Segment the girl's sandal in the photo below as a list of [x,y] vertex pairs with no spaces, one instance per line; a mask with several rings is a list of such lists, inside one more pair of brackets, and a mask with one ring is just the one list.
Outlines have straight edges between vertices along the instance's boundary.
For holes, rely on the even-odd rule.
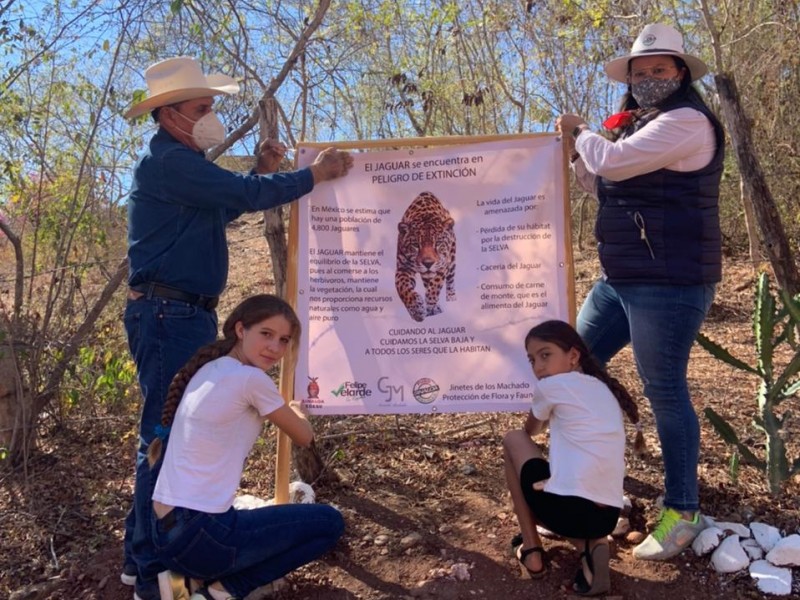
[[[532,547],[527,549],[523,549],[521,543],[517,548],[515,554],[520,564],[520,568],[522,576],[532,579],[540,579],[547,573],[547,556],[545,550],[540,546]],[[540,553],[542,564],[541,568],[537,570],[533,570],[527,567],[525,563],[526,558],[533,553]]]
[[573,591],[577,594],[583,596],[596,596],[604,594],[608,592],[610,588],[610,571],[609,567],[610,553],[608,544],[603,543],[596,546],[589,552],[587,543],[586,549],[581,554],[582,559],[586,560],[587,567],[592,574],[592,581],[591,586],[587,581],[582,568],[579,568],[573,584]]

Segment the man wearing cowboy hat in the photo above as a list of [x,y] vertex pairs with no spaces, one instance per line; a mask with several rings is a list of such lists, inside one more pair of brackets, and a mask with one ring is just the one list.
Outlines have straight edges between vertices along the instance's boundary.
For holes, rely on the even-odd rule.
[[160,597],[157,575],[164,568],[159,564],[150,538],[151,495],[158,467],[151,471],[144,457],[150,441],[167,434],[160,426],[162,407],[171,379],[199,348],[217,339],[217,318],[214,310],[229,274],[225,225],[244,213],[268,209],[292,201],[311,191],[315,184],[345,175],[353,164],[350,154],[330,148],[322,152],[310,167],[289,173],[273,173],[287,149],[281,144],[270,142],[259,145],[256,169],[246,176],[222,169],[205,158],[204,151],[225,141],[225,129],[213,111],[214,95],[238,93],[239,87],[233,78],[220,74],[203,75],[199,64],[191,57],[176,57],[154,64],[144,72],[150,95],[127,111],[125,118],[134,118],[150,112],[159,127],[134,169],[132,187],[128,201],[129,291],[124,319],[130,350],[134,358],[143,399],[133,507],[126,520],[123,584],[135,585],[134,599],[149,600]]

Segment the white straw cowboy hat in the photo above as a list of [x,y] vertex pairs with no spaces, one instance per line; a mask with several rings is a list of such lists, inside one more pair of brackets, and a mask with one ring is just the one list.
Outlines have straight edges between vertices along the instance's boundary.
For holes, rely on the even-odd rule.
[[681,34],[671,26],[656,23],[646,25],[633,44],[630,54],[614,59],[605,64],[605,70],[610,78],[623,83],[627,83],[629,61],[635,57],[653,55],[666,55],[675,56],[683,59],[689,69],[692,81],[699,79],[708,72],[708,67],[703,61],[696,57],[685,53]]
[[158,108],[183,101],[222,94],[238,94],[239,86],[235,79],[223,74],[214,74],[204,75],[199,65],[195,59],[183,56],[164,60],[149,67],[145,72],[145,77],[149,91],[149,97],[131,107],[123,116],[129,120]]

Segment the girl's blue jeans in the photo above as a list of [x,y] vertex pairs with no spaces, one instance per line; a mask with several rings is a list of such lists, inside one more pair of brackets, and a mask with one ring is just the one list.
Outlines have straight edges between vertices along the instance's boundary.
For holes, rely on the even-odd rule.
[[266,584],[315,559],[333,547],[344,531],[344,521],[339,511],[325,504],[289,504],[246,510],[229,509],[226,513],[212,514],[179,507],[163,519],[153,519],[153,540],[161,562],[173,571],[210,582],[219,581],[231,595],[242,598],[255,589]]
[[625,346],[631,344],[636,366],[654,415],[663,455],[665,478],[664,506],[681,511],[693,511],[699,509],[697,470],[699,455],[699,422],[690,398],[687,380],[687,367],[692,346],[713,300],[715,289],[714,284],[683,286],[644,284],[612,284],[599,280],[593,287],[580,310],[577,321],[577,330],[598,362],[603,366]]

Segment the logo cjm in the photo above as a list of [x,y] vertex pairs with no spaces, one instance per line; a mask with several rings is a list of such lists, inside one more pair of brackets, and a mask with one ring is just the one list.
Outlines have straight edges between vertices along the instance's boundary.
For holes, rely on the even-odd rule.
[[385,402],[391,402],[398,399],[400,402],[404,402],[404,386],[402,385],[394,386],[389,383],[389,378],[384,376],[378,379],[377,384],[377,390],[381,393],[388,394],[384,399]]

